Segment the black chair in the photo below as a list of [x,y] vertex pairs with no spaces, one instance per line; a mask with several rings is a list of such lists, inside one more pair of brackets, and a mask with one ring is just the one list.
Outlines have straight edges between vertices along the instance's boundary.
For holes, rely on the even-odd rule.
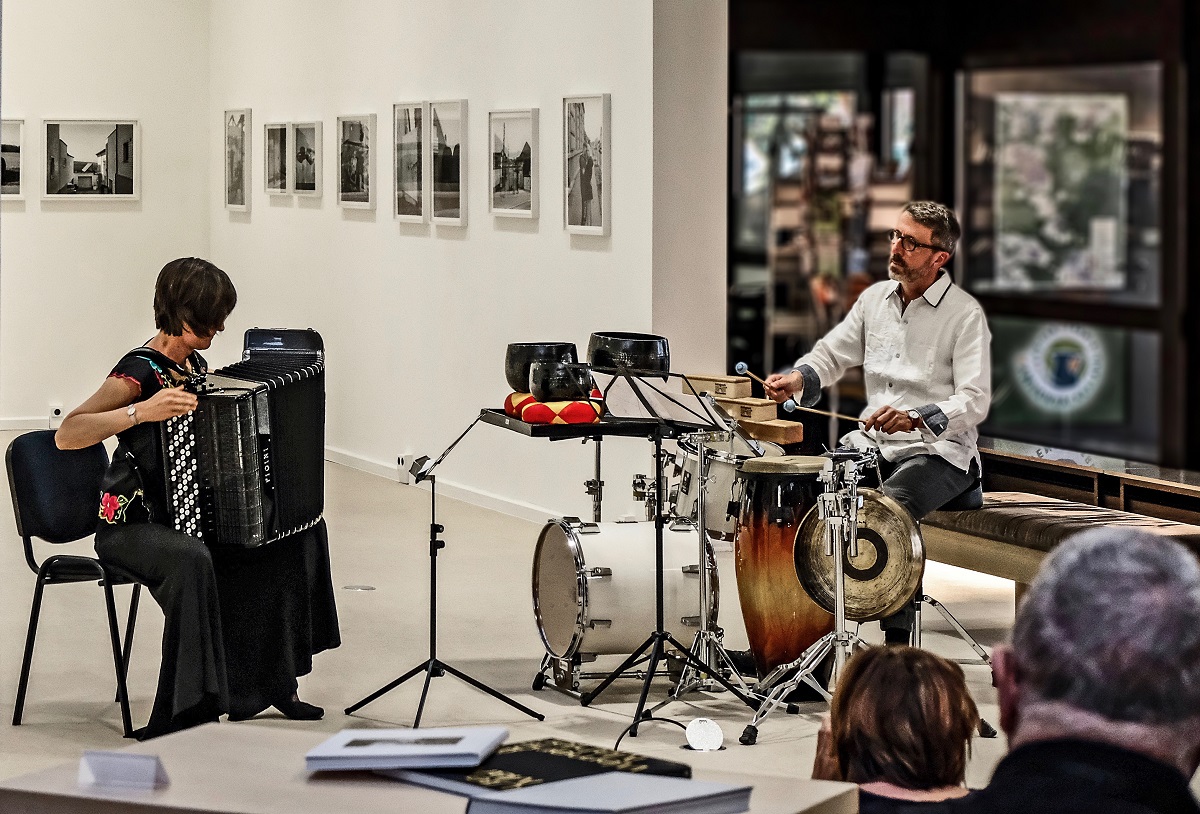
[[[93,534],[97,523],[101,481],[109,462],[108,453],[102,444],[79,450],[64,451],[56,448],[53,430],[40,430],[20,435],[10,443],[6,455],[6,464],[18,535],[22,538],[27,563],[37,576],[12,725],[20,725],[27,688],[44,587],[49,585],[97,580],[104,590],[112,649],[117,678],[117,699],[120,703],[124,737],[130,737],[132,733],[126,678],[141,585],[132,576],[93,557],[74,555],[53,555],[38,563],[34,555],[32,539],[36,537],[50,543],[59,544],[80,540]],[[123,649],[118,624],[113,585],[133,584]]]

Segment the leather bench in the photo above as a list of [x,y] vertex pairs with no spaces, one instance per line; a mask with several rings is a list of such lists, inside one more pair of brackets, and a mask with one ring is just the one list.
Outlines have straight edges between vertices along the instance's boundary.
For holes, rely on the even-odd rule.
[[963,511],[935,511],[923,518],[921,525],[927,559],[945,563],[1011,580],[1017,583],[1018,602],[1048,552],[1061,541],[1080,531],[1101,526],[1116,526],[1147,531],[1177,539],[1200,557],[1200,526],[1022,492],[986,492],[980,508]]

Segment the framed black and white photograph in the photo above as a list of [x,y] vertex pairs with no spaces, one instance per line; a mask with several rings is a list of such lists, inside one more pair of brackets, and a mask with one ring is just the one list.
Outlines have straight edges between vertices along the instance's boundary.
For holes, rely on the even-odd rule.
[[291,161],[290,188],[296,195],[317,197],[321,196],[322,158],[322,123],[317,121],[294,123],[291,127],[291,145],[290,149]]
[[393,213],[396,220],[402,222],[423,223],[429,218],[429,199],[426,180],[429,176],[427,165],[428,151],[425,144],[428,116],[428,104],[424,102],[395,103],[393,110],[394,158],[393,185]]
[[287,178],[288,174],[289,154],[287,134],[289,128],[287,123],[269,123],[264,126],[265,190],[268,194],[286,194],[288,190]]
[[225,208],[232,211],[249,212],[251,197],[250,167],[252,122],[251,109],[234,109],[224,111],[223,137],[224,141],[224,194]]
[[22,152],[24,145],[24,120],[6,119],[0,122],[0,196],[6,199],[20,199],[24,197],[22,183]]
[[576,234],[608,235],[610,220],[610,94],[564,97],[563,104],[564,221],[567,232]]
[[138,141],[138,122],[131,120],[76,120],[60,119],[44,121],[45,143],[45,196],[49,198],[74,199],[103,196],[107,199],[138,200],[138,167],[140,148]]
[[433,195],[431,222],[449,225],[466,225],[466,127],[467,103],[465,99],[447,101],[431,102],[430,107],[430,152]]
[[373,209],[375,205],[373,178],[374,158],[373,144],[376,137],[376,114],[341,116],[337,118],[338,166],[337,196],[339,205],[346,208]]
[[530,109],[493,111],[489,113],[490,175],[489,213],[494,216],[532,219],[538,217],[538,108]]

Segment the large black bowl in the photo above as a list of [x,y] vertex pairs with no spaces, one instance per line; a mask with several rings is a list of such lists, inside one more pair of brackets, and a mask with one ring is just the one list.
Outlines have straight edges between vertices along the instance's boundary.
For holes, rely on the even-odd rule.
[[557,361],[536,361],[531,364],[528,385],[529,391],[538,402],[551,402],[587,399],[590,395],[593,385],[592,378],[587,366]]
[[531,365],[536,361],[557,361],[574,363],[578,361],[576,346],[572,343],[550,342],[534,342],[530,343],[512,343],[507,346],[505,362],[505,374],[507,382],[514,392],[528,392]]
[[668,373],[670,369],[670,354],[668,340],[662,336],[641,333],[605,331],[592,333],[588,344],[588,362],[594,368],[608,370],[623,368],[632,370]]

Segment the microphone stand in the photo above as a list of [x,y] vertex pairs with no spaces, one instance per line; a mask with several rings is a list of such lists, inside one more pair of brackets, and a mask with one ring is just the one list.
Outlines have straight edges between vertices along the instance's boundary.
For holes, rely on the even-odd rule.
[[432,464],[425,455],[415,461],[410,469],[417,483],[427,479],[430,484],[430,523],[429,530],[430,584],[428,658],[383,687],[345,709],[345,714],[349,715],[420,673],[425,672],[424,683],[412,728],[419,727],[431,680],[449,673],[479,690],[499,700],[540,721],[544,720],[544,716],[439,659],[436,652],[437,636],[437,552],[445,546],[445,542],[437,537],[444,531],[444,527],[436,522],[436,477],[431,473],[479,421],[482,417],[482,412]]

